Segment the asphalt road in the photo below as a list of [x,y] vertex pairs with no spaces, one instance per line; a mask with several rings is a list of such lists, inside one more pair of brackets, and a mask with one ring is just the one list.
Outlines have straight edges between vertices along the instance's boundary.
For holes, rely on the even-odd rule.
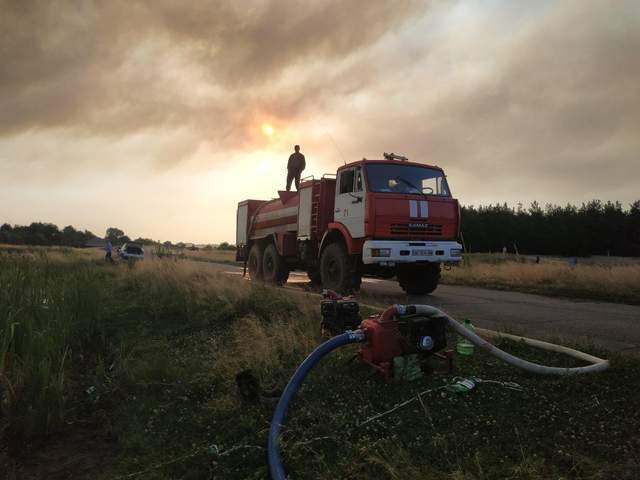
[[[432,305],[444,310],[458,320],[469,318],[477,326],[559,343],[572,344],[592,343],[613,351],[640,355],[640,306],[611,303],[566,300],[530,294],[461,286],[440,285],[433,294],[422,296],[406,296],[395,281],[365,278],[359,297],[364,304],[387,305],[394,303],[419,303]],[[291,273],[288,286],[301,287],[309,283],[305,273]],[[241,273],[241,269],[232,266],[216,265],[220,269],[234,275]]]

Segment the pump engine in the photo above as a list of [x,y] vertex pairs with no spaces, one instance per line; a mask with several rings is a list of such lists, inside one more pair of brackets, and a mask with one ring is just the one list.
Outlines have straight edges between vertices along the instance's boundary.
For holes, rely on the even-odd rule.
[[324,298],[321,302],[321,312],[322,318],[321,329],[333,336],[343,333],[348,330],[355,330],[360,324],[362,320],[359,311],[359,305],[357,301],[351,297],[342,297],[330,290],[326,290],[322,293]]
[[322,323],[323,329],[334,335],[360,327],[365,333],[366,339],[362,344],[359,354],[360,360],[371,366],[386,379],[393,378],[394,359],[405,361],[416,358],[422,367],[430,356],[446,347],[446,319],[442,317],[431,318],[417,314],[396,315],[388,319],[382,314],[373,315],[359,323],[359,306],[356,300],[350,297],[344,298],[330,291],[325,293],[325,300],[321,302]]

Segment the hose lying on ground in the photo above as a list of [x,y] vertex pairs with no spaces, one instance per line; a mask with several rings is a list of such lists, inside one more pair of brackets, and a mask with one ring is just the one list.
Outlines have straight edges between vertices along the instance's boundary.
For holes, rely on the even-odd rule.
[[[486,337],[497,338],[505,338],[516,341],[523,342],[534,347],[563,354],[594,364],[606,364],[606,367],[602,365],[601,370],[608,368],[608,361],[581,351],[555,344],[522,336],[513,335],[488,329],[476,328],[476,332]],[[283,287],[286,289],[301,294],[321,297],[322,295],[312,292],[306,292],[294,287]],[[380,306],[361,303],[360,306],[376,310],[380,310]],[[449,317],[445,312],[439,311]],[[429,306],[424,307],[433,308]]]
[[445,318],[450,326],[460,335],[466,338],[478,347],[486,350],[493,355],[512,365],[532,373],[550,375],[570,375],[603,371],[609,368],[608,360],[601,359],[575,350],[543,342],[505,334],[495,335],[518,340],[523,340],[531,345],[546,349],[569,354],[577,358],[592,362],[592,364],[587,366],[570,368],[560,367],[552,367],[533,363],[510,354],[496,347],[465,327],[447,314],[435,307],[424,305],[395,305],[383,312],[383,318],[395,315],[419,314],[431,317]]
[[[538,374],[567,375],[590,373],[602,371],[609,368],[609,361],[568,348],[540,341],[517,336],[484,330],[482,332],[524,342],[537,347],[566,354],[593,363],[589,366],[570,368],[545,366],[521,359],[498,348],[467,329],[461,324],[438,308],[426,305],[395,305],[386,309],[381,315],[381,321],[389,321],[395,316],[420,314],[433,318],[445,318],[450,326],[459,334],[481,348],[510,364],[527,371]],[[279,440],[280,432],[289,404],[295,395],[309,371],[327,354],[339,347],[348,344],[366,341],[366,333],[362,330],[355,330],[333,337],[319,346],[303,361],[289,381],[276,407],[271,423],[268,441],[268,461],[272,480],[286,480],[286,474],[280,457]]]
[[496,338],[505,338],[517,342],[521,342],[534,347],[545,350],[563,354],[594,364],[609,362],[607,360],[564,346],[552,343],[516,335],[500,332],[479,328],[475,327],[476,332],[485,337]]
[[334,337],[323,343],[319,346],[303,361],[289,381],[284,390],[276,407],[271,423],[268,441],[268,458],[271,477],[274,480],[283,480],[287,478],[281,461],[279,447],[279,439],[281,427],[284,420],[289,403],[295,395],[306,376],[314,365],[319,362],[322,357],[339,347],[347,344],[361,342],[365,340],[365,333],[361,330],[352,331]]

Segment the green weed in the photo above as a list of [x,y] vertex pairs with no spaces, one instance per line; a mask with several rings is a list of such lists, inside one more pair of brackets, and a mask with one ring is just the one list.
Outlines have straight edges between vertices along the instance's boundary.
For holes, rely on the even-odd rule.
[[[112,464],[96,473],[97,478],[134,478],[157,479],[188,478],[260,479],[268,477],[265,450],[269,424],[277,396],[301,360],[321,341],[317,300],[215,274],[205,262],[149,260],[128,267],[75,257],[6,255],[0,258],[0,367],[3,396],[2,434],[6,445],[21,437],[23,442],[64,431],[66,421],[89,415],[100,419],[93,428],[95,436],[106,432],[117,441]],[[286,470],[295,478],[364,478],[524,479],[568,478],[575,479],[637,478],[640,473],[637,358],[612,357],[612,369],[602,374],[558,379],[524,374],[479,350],[470,358],[456,358],[456,373],[447,373],[443,365],[434,360],[435,373],[415,382],[386,383],[369,375],[369,368],[352,359],[358,346],[349,346],[332,353],[313,370],[289,410],[281,439]],[[485,383],[466,396],[436,390],[457,374],[520,384],[521,392]],[[242,405],[236,393],[235,374],[250,368],[260,381],[265,397],[256,405]],[[564,366],[578,365],[573,359],[503,340],[502,347],[529,360]],[[418,401],[364,425],[362,421],[428,389]],[[23,472],[30,462],[25,456],[14,471]]]

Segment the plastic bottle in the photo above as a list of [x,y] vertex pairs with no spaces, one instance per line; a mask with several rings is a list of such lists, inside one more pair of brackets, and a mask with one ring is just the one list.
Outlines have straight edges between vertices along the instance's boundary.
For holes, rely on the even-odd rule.
[[[472,343],[464,337],[459,335],[458,340],[456,346],[456,350],[458,354],[465,356],[469,356],[473,354],[474,350],[474,344]],[[473,325],[469,319],[463,319],[463,326],[468,330],[475,333],[475,329]]]
[[472,377],[466,378],[462,378],[456,377],[455,382],[446,386],[445,389],[453,393],[468,393],[473,390],[476,386],[476,380]]

